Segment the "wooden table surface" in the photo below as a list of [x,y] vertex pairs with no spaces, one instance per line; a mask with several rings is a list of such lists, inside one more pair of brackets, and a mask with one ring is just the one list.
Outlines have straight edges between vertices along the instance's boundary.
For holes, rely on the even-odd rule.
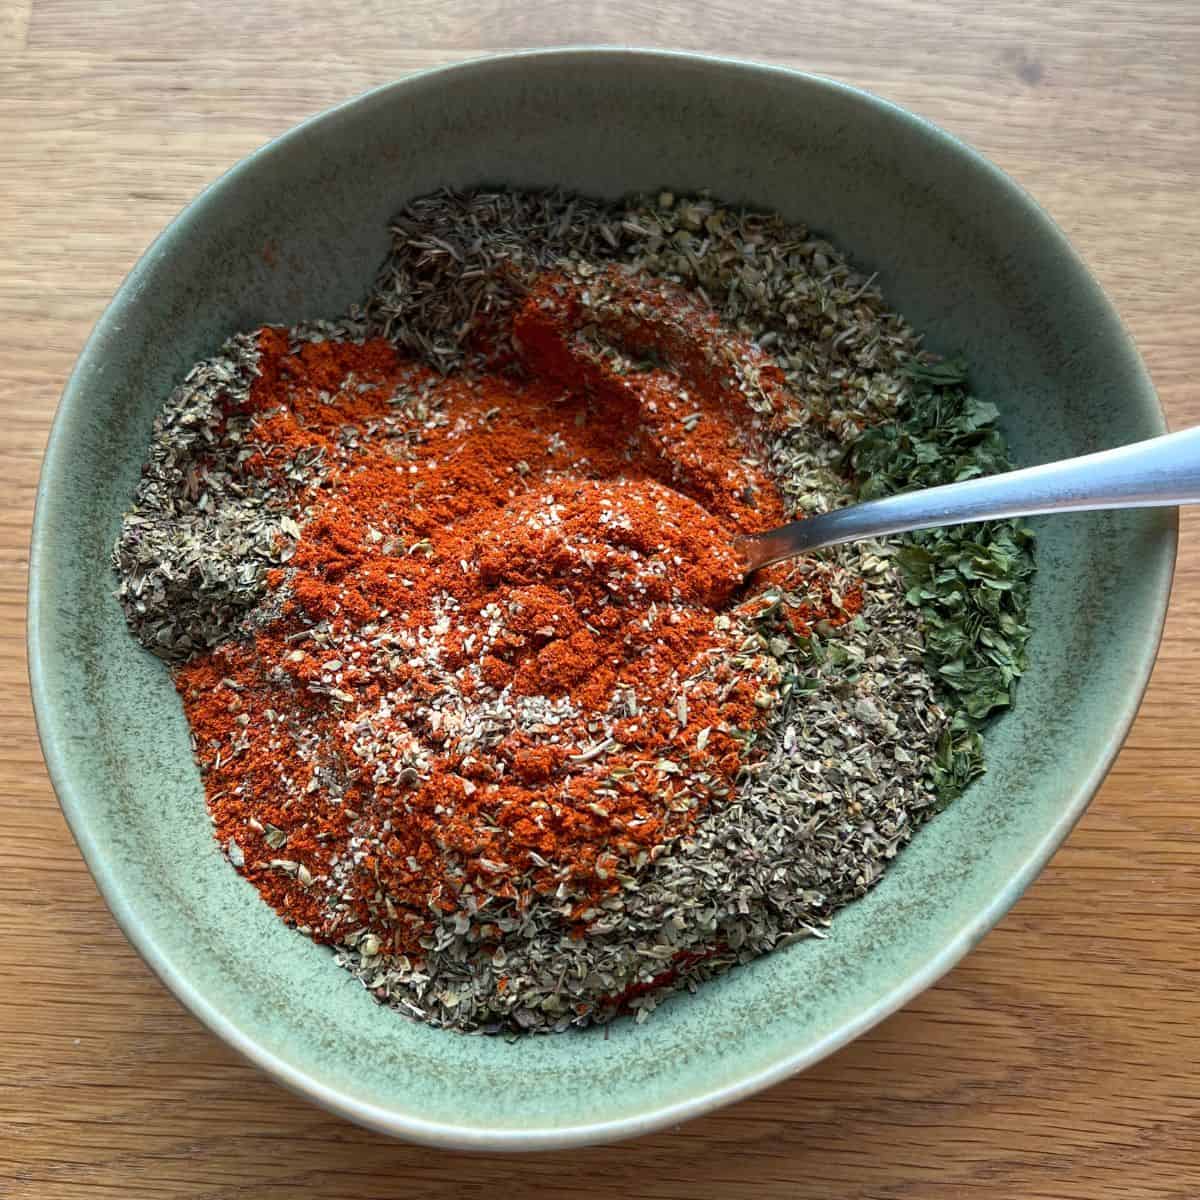
[[1133,734],[1087,815],[1028,895],[965,962],[897,1015],[804,1075],[683,1128],[614,1147],[519,1158],[453,1155],[389,1142],[321,1112],[269,1083],[179,1008],[124,941],[83,867],[44,774],[30,710],[23,652],[28,530],[40,458],[59,391],[93,322],[146,243],[206,182],[265,140],[334,101],[416,69],[507,47],[618,41],[769,58],[855,82],[922,113],[977,146],[1025,185],[1065,228],[1133,330],[1174,427],[1200,422],[1200,13],[1193,0],[942,3],[926,0],[807,5],[798,0],[567,2],[231,0],[0,0],[0,976],[0,1197],[307,1197],[735,1196],[894,1200],[1195,1197],[1200,1191],[1200,973],[1200,688],[1195,669],[1200,619],[1200,515],[1185,514],[1179,573],[1159,664]]

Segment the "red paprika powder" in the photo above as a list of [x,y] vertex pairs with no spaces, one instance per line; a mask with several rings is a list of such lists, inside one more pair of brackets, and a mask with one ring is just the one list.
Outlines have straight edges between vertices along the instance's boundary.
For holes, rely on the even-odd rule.
[[[584,285],[548,274],[532,290],[512,325],[515,359],[497,349],[494,372],[440,378],[382,341],[293,343],[285,330],[261,330],[246,467],[284,482],[298,454],[323,465],[317,482],[297,495],[294,545],[241,634],[176,670],[218,837],[267,901],[319,941],[369,940],[371,950],[420,957],[435,921],[452,914],[481,946],[503,942],[504,923],[536,896],[552,898],[580,937],[637,870],[734,790],[751,739],[775,700],[778,667],[753,645],[747,613],[736,608],[741,574],[733,536],[781,521],[781,499],[758,458],[756,432],[773,419],[783,387],[779,370],[746,340],[731,336],[699,302],[671,288],[609,271]],[[826,611],[815,601],[798,620],[847,619],[857,599],[843,597]]]

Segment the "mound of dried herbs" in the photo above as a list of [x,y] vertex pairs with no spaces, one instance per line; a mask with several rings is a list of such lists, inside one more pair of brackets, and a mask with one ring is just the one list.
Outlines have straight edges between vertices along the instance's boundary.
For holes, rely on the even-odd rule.
[[[937,682],[952,716],[938,743],[931,771],[940,806],[954,800],[983,770],[982,726],[987,719],[1013,703],[1016,683],[1024,668],[1029,597],[1034,567],[1032,534],[1022,520],[1005,520],[919,531],[904,535],[896,560],[908,586],[905,599],[921,611],[928,669]],[[913,365],[907,372],[912,387],[898,401],[894,419],[865,429],[849,448],[846,461],[858,480],[858,498],[863,501],[914,489],[939,486],[1011,469],[1006,444],[997,426],[998,408],[969,394],[964,363],[941,362],[933,366]]]
[[[672,487],[709,514],[670,525],[675,555],[709,518],[742,528],[1008,468],[996,407],[969,394],[963,367],[922,352],[919,338],[831,243],[777,217],[665,192],[616,204],[560,193],[480,189],[418,198],[394,220],[392,249],[364,303],[338,321],[241,334],[187,375],[156,422],[144,477],[113,552],[120,599],[135,637],[172,666],[195,728],[211,814],[228,857],[296,927],[328,943],[378,1000],[433,1024],[472,1032],[555,1031],[632,1012],[643,1021],[666,996],[799,938],[825,936],[836,910],[867,891],[920,825],[982,772],[985,724],[1011,702],[1024,663],[1033,539],[1019,522],[996,522],[843,546],[758,576],[727,602],[667,591],[636,617],[647,629],[692,628],[704,653],[636,688],[636,657],[609,687],[602,594],[554,572],[613,560],[617,603],[642,602],[672,574],[666,537],[629,525],[677,511],[656,486]],[[516,819],[551,811],[587,870],[572,869]],[[424,471],[435,480],[462,446],[476,447],[485,470],[446,475],[452,487],[422,516]],[[592,443],[579,440],[634,395],[632,417]],[[466,517],[478,543],[450,542],[437,513]],[[740,445],[722,423],[741,404],[754,440]],[[652,756],[629,749],[652,712],[659,731]],[[601,533],[613,522],[644,540],[638,554]],[[504,773],[526,786],[530,814],[518,812]],[[521,573],[544,554],[550,575]]]

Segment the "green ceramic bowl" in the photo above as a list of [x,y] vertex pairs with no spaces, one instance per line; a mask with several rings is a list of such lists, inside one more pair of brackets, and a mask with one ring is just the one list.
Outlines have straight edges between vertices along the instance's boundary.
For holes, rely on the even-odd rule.
[[127,935],[169,988],[214,1031],[281,1082],[334,1111],[390,1134],[455,1147],[540,1148],[621,1138],[668,1125],[753,1092],[829,1054],[928,986],[970,949],[1021,894],[1084,810],[1128,730],[1152,666],[1167,602],[1177,537],[1173,510],[1042,519],[1029,663],[1016,708],[990,732],[988,776],[918,836],[871,895],[837,917],[829,940],[793,946],[668,1003],[647,1024],[510,1042],[430,1030],[377,1006],[323,951],[287,929],[223,860],[212,840],[180,706],[163,667],[126,635],[109,571],[108,551],[138,477],[154,414],[185,369],[234,330],[339,311],[362,294],[387,246],[386,220],[406,198],[449,184],[556,185],[613,196],[635,189],[703,189],[804,220],[846,248],[938,350],[967,354],[978,391],[999,404],[1017,463],[1030,464],[1162,433],[1163,419],[1149,380],[1119,319],[1059,231],[1024,192],[974,152],[914,115],[850,87],[790,71],[693,56],[611,50],[570,50],[499,57],[412,76],[312,119],[246,159],[185,208],[130,274],[88,341],[60,404],[41,476],[31,558],[28,649],[42,746],[63,809],[99,886]]

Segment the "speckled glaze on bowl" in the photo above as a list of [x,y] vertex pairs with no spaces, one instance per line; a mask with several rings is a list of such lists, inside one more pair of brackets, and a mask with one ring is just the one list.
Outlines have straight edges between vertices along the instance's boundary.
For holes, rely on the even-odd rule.
[[188,366],[235,330],[337,312],[363,292],[386,248],[386,219],[407,198],[447,184],[557,185],[613,196],[635,189],[702,189],[802,219],[846,248],[937,349],[968,355],[977,391],[1000,404],[1017,463],[1030,464],[1157,434],[1165,427],[1152,387],[1115,313],[1054,225],[1009,179],[965,146],[902,109],[840,84],[779,69],[693,56],[616,50],[565,50],[499,57],[417,75],[315,117],[240,163],[182,212],[129,275],[86,345],[57,412],[39,489],[31,562],[28,651],[45,760],[68,820],[101,890],[127,935],[169,988],[209,1027],[282,1082],[336,1112],[393,1135],[447,1146],[533,1149],[622,1138],[667,1125],[743,1096],[814,1062],[881,1019],[949,969],[1016,900],[1083,811],[1127,732],[1152,666],[1167,601],[1177,537],[1173,510],[1042,519],[1029,668],[1017,707],[989,735],[989,775],[917,837],[870,896],[839,915],[830,938],[771,955],[664,1006],[649,1023],[519,1041],[464,1037],[408,1023],[379,1006],[319,948],[286,928],[222,859],[211,837],[183,716],[165,669],[126,635],[109,576],[108,551],[138,476],[154,413]]

